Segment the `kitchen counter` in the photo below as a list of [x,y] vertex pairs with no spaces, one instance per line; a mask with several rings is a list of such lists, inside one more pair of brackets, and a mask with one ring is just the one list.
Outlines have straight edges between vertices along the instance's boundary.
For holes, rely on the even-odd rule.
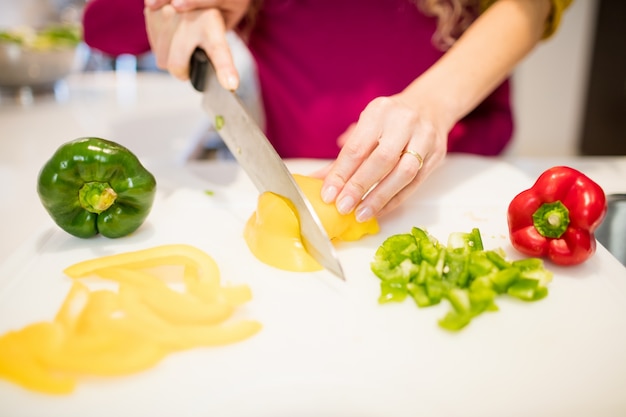
[[[505,212],[508,201],[547,167],[563,163],[581,169],[610,193],[625,192],[626,158],[489,158],[453,155],[406,204],[383,221],[380,234],[337,247],[348,281],[340,281],[325,270],[303,275],[278,270],[257,262],[241,237],[243,225],[254,209],[257,195],[250,181],[232,160],[191,161],[208,126],[199,106],[200,97],[191,87],[164,74],[92,74],[73,75],[61,99],[39,98],[30,106],[4,103],[0,108],[0,178],[3,191],[0,202],[0,333],[52,317],[69,288],[70,280],[60,271],[69,264],[95,256],[174,242],[200,247],[216,259],[224,282],[249,284],[254,296],[243,312],[264,324],[260,334],[238,345],[176,353],[152,369],[130,377],[81,381],[75,394],[62,398],[37,395],[0,380],[0,415],[61,417],[126,415],[160,417],[172,416],[268,417],[287,416],[380,417],[385,416],[480,417],[544,415],[576,417],[625,415],[626,403],[622,388],[626,385],[626,269],[602,246],[586,264],[572,268],[549,266],[554,273],[548,298],[529,304],[510,299],[498,300],[499,311],[480,316],[458,335],[444,332],[435,323],[447,311],[444,305],[418,310],[410,300],[398,305],[378,305],[379,283],[369,269],[369,260],[386,235],[408,231],[411,226],[422,226],[444,242],[450,232],[479,227],[486,247],[500,247],[515,258],[507,237]],[[159,190],[153,211],[143,227],[127,238],[114,241],[99,237],[87,240],[76,239],[56,228],[41,206],[35,188],[38,171],[60,144],[80,136],[99,136],[121,142],[136,153],[157,178]],[[288,165],[294,172],[307,173],[320,166],[321,160],[289,160]]]

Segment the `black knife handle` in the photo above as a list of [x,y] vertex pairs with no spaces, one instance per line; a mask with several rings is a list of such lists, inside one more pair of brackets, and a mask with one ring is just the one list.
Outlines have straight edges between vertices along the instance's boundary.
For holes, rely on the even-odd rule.
[[201,92],[205,90],[206,86],[207,72],[211,64],[208,56],[204,50],[198,47],[194,51],[190,59],[189,74],[190,82],[196,90]]

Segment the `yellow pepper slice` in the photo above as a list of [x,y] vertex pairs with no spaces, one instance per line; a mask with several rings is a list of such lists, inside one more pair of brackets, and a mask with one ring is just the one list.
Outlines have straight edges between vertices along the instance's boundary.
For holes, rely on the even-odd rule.
[[201,250],[191,245],[179,244],[168,244],[145,249],[96,258],[77,263],[65,269],[63,273],[72,278],[79,278],[94,274],[101,269],[116,267],[123,267],[133,269],[145,269],[168,265],[182,265],[196,269],[200,279],[218,285],[220,278],[219,269],[213,258]]
[[106,341],[99,348],[85,349],[84,340],[93,336],[73,336],[68,339],[60,353],[51,357],[47,363],[50,368],[68,373],[101,376],[114,376],[127,375],[146,370],[154,366],[166,356],[167,351],[151,341],[129,332],[121,331],[115,332],[107,328],[106,335],[100,339]]
[[87,286],[78,281],[74,281],[71,288],[56,315],[54,321],[62,325],[68,332],[74,329],[82,311],[85,306],[89,301],[90,291]]
[[172,322],[210,324],[222,322],[231,316],[234,311],[234,307],[228,303],[218,302],[204,303],[199,299],[191,294],[178,292],[171,289],[162,281],[143,271],[118,268],[107,268],[98,271],[98,275],[103,278],[121,282],[136,287],[139,295],[139,301],[144,303],[158,315]]
[[18,331],[9,332],[0,337],[0,377],[19,385],[27,389],[54,394],[67,394],[73,391],[76,385],[76,379],[71,375],[51,371],[44,363],[43,359],[52,352],[56,350],[61,342],[63,330],[58,324],[46,322],[38,322],[30,325]]
[[143,332],[145,337],[150,337],[166,349],[175,350],[187,349],[199,346],[212,346],[228,344],[243,340],[257,333],[261,328],[261,324],[253,320],[239,320],[235,322],[208,326],[191,323],[183,324],[169,322],[154,314],[148,307],[137,301],[141,296],[137,288],[123,285],[120,289],[120,295],[125,306],[125,310],[137,325],[137,332]]

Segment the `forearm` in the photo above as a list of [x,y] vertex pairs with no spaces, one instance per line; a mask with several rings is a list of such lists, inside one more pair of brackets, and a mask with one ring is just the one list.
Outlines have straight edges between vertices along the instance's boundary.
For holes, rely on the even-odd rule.
[[428,101],[433,113],[445,118],[439,121],[449,128],[478,105],[483,100],[508,76],[519,62],[534,48],[541,38],[551,6],[549,0],[498,0],[475,21],[448,52],[432,67],[403,91],[402,95],[408,104]]

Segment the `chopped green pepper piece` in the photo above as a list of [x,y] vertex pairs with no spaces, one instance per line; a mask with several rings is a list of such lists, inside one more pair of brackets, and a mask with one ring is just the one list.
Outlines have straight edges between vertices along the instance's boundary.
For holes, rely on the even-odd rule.
[[456,232],[449,235],[448,242],[448,248],[456,251],[460,250],[464,252],[483,251],[483,246],[482,239],[480,234],[479,229],[475,228],[469,233]]
[[398,281],[381,281],[380,285],[381,287],[381,294],[379,298],[379,303],[395,302],[399,302],[404,301],[408,294],[407,285],[406,283]]
[[494,273],[489,276],[494,285],[493,286],[496,291],[500,293],[506,292],[509,287],[518,279],[520,275],[520,271],[516,268],[512,267],[512,268],[500,270]]
[[474,278],[486,275],[498,269],[496,265],[490,260],[485,252],[472,252],[468,255],[469,259],[468,267],[469,273]]
[[215,129],[218,131],[222,129],[224,125],[224,117],[220,115],[216,115],[215,118]]
[[446,262],[446,267],[444,273],[447,282],[463,287],[467,286],[469,278],[469,273],[468,258],[466,254],[459,253],[455,252],[447,251],[445,260]]
[[495,298],[497,294],[495,291],[489,288],[483,288],[479,287],[477,288],[470,288],[469,294],[471,305],[472,315],[477,315],[485,311],[496,311],[499,309],[495,303]]
[[413,236],[419,247],[419,254],[421,258],[426,260],[432,265],[436,265],[439,259],[441,254],[441,250],[439,242],[426,233],[424,230],[414,227],[411,232],[412,237]]
[[548,292],[547,287],[540,285],[539,281],[533,279],[529,279],[521,278],[512,285],[507,289],[507,293],[510,295],[525,301],[535,301],[543,298],[547,296]]
[[468,314],[460,314],[453,310],[450,311],[438,322],[439,326],[447,330],[454,331],[460,330],[470,323],[472,317]]
[[419,307],[425,307],[433,305],[439,303],[439,300],[435,300],[429,297],[424,286],[413,283],[408,283],[407,286],[408,293],[409,293]]
[[447,293],[447,297],[451,305],[456,312],[460,314],[469,314],[471,310],[471,304],[468,290],[460,288],[453,288]]
[[428,296],[431,300],[433,304],[437,303],[442,299],[445,294],[445,288],[443,283],[438,276],[431,276],[427,277],[425,286],[426,292]]
[[509,268],[512,266],[511,262],[506,260],[503,253],[502,254],[495,250],[484,251],[486,258],[494,264],[497,268],[501,270]]
[[539,258],[526,258],[518,260],[512,262],[512,266],[518,267],[521,271],[534,270],[543,269],[544,265],[543,260]]

